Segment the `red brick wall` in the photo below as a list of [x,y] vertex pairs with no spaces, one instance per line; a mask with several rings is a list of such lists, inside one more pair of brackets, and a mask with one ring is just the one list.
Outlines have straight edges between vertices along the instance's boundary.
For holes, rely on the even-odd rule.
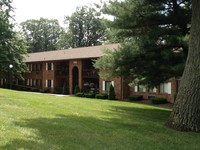
[[104,93],[108,94],[108,91],[103,91],[103,81],[114,81],[114,88],[117,100],[118,99],[122,99],[122,81],[121,77],[117,77],[119,78],[115,78],[101,79],[100,77],[99,84],[99,91],[100,93]]

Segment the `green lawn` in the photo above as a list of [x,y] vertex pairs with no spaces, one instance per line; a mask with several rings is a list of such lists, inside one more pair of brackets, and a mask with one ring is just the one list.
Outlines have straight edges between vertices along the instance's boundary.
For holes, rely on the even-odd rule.
[[146,105],[125,102],[100,100],[93,99],[79,98],[70,96],[60,97],[52,95],[42,94],[35,94],[23,92],[11,91],[3,89],[0,89],[0,149],[4,149],[13,150],[17,149],[36,150],[56,150],[83,149],[87,150],[89,149],[96,150],[100,149],[127,150],[163,150],[167,149],[172,150],[191,150],[200,148],[200,133],[182,132],[174,131],[163,126],[170,113],[170,110]]

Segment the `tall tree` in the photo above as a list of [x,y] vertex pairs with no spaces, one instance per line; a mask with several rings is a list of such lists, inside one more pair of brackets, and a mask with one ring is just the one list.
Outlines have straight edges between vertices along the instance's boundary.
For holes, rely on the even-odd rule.
[[10,12],[14,10],[13,9],[11,5],[11,1],[9,0],[5,0],[0,2],[0,78],[3,76],[5,79],[9,70],[10,70],[9,66],[11,63],[13,67],[12,70],[11,69],[13,75],[19,78],[20,76],[21,78],[21,73],[23,73],[26,69],[25,63],[23,61],[23,54],[27,53],[26,52],[26,49],[25,42],[19,37],[17,33],[13,31],[13,24],[10,23],[10,20],[12,20],[12,16],[10,16]]
[[[112,13],[117,16],[113,24],[121,29],[121,34],[134,40],[133,46],[129,45],[129,49],[132,48],[139,53],[142,51],[146,53],[150,51],[146,57],[140,57],[144,60],[133,59],[132,62],[136,60],[136,62],[147,62],[145,63],[139,63],[144,70],[148,72],[148,68],[142,66],[151,66],[155,63],[158,68],[163,65],[164,68],[170,61],[161,62],[156,64],[157,60],[161,60],[157,56],[153,59],[152,55],[169,50],[179,53],[182,51],[184,55],[188,55],[179,90],[171,115],[166,125],[177,130],[200,132],[200,85],[199,81],[200,71],[200,9],[199,11],[200,4],[200,0],[168,0],[150,1],[146,0],[142,1],[133,1],[132,9],[130,9],[130,0],[127,0],[123,2],[114,2],[110,8]],[[186,44],[184,44],[183,36],[188,34],[190,34],[189,49],[189,52]],[[157,55],[164,60],[168,57],[171,58],[171,55]],[[136,67],[131,69],[133,74],[140,70]],[[117,10],[125,10],[125,7],[129,12],[129,13],[121,11],[116,14]],[[162,72],[152,75],[162,77]],[[192,6],[192,23],[188,20],[191,19],[191,10]],[[157,67],[153,67],[153,71],[157,71]],[[122,50],[127,50],[127,49],[122,46]],[[124,58],[119,56],[119,60]],[[147,77],[146,73],[142,77]],[[128,19],[132,22],[127,23]],[[160,24],[161,19],[163,23]],[[157,8],[163,8],[161,9],[155,9]],[[141,36],[142,33],[145,36]]]
[[72,43],[71,47],[79,47],[96,45],[100,44],[104,39],[105,26],[102,23],[100,18],[99,17],[99,13],[96,12],[94,8],[91,8],[87,6],[81,6],[83,7],[78,7],[74,13],[70,16],[65,17],[65,21],[68,25],[69,29],[68,34],[72,35],[71,36],[71,43]]
[[199,80],[200,74],[200,8],[200,1],[198,0],[192,0],[192,22],[190,34],[189,51],[185,69],[183,75],[181,79],[181,82],[178,94],[170,117],[168,122],[167,123],[168,126],[179,130],[194,131],[200,131],[200,94],[199,96],[200,90],[200,84]]
[[54,19],[49,19],[41,18],[38,20],[32,19],[21,23],[22,33],[23,33],[26,40],[27,40],[28,46],[28,52],[38,52],[42,51],[55,50],[60,49],[59,45],[58,43],[63,32],[64,32],[62,27],[59,24],[58,20]]
[[[120,49],[113,54],[115,62],[114,62],[113,66],[112,73],[118,75],[122,73],[131,78],[131,79],[144,84],[148,84],[150,86],[156,86],[172,77],[180,77],[182,74],[188,50],[188,37],[190,28],[191,20],[191,0],[161,0],[157,1],[153,0],[126,0],[124,1],[117,1],[111,2],[105,7],[104,12],[110,15],[114,15],[114,20],[109,22],[111,27],[117,29],[117,34],[116,35],[123,43]],[[109,64],[109,66],[113,64]]]

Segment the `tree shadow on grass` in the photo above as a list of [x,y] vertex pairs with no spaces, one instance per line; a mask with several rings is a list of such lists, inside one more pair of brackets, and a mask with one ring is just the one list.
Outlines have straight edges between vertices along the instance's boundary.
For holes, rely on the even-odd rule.
[[[141,149],[145,148],[145,143],[150,147],[148,148],[155,149],[156,142],[154,138],[151,137],[155,134],[161,136],[165,128],[162,123],[166,120],[170,113],[171,112],[167,110],[151,109],[146,109],[127,107],[111,107],[111,110],[105,114],[101,117],[90,117],[78,115],[66,115],[60,114],[53,118],[40,118],[23,120],[22,122],[16,122],[16,124],[19,128],[30,129],[35,131],[35,136],[29,136],[25,139],[15,138],[1,149],[38,149],[36,150],[45,149],[50,149],[54,150],[61,149]],[[143,141],[145,135],[148,141],[144,141],[142,146],[141,141]],[[162,138],[171,138],[166,135]]]

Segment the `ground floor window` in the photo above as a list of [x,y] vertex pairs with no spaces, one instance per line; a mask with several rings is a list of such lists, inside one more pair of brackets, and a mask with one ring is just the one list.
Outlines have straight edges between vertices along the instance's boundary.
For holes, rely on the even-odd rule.
[[150,88],[149,91],[151,93],[156,93],[157,92],[157,88],[155,86],[154,88]]
[[171,94],[171,82],[167,82],[169,83],[164,83],[160,84],[160,93],[166,93]]
[[142,85],[136,85],[135,88],[135,92],[146,92],[147,90],[146,86]]
[[53,88],[53,80],[46,80],[46,88]]
[[41,81],[42,80],[38,79],[36,81],[36,86],[40,87],[41,85]]
[[103,83],[102,90],[105,91],[109,91],[110,85],[112,84],[114,88],[114,81],[103,81]]
[[1,85],[7,84],[6,83],[6,79],[4,78],[2,79],[1,80]]

